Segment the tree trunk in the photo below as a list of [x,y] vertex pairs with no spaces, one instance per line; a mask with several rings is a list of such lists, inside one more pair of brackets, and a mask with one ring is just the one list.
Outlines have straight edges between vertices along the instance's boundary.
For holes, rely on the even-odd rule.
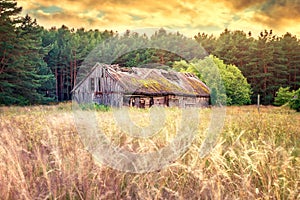
[[[70,87],[72,87],[73,84],[73,63],[72,63],[72,60],[70,60]],[[71,89],[72,89],[72,88]]]
[[267,74],[268,72],[267,67],[268,66],[264,65],[264,76],[265,74],[264,79],[264,90],[266,93],[267,83]]
[[73,87],[75,87],[76,83],[76,72],[77,68],[76,70],[77,66],[76,55],[76,50],[74,53],[75,57],[74,58],[74,66],[73,73],[74,71],[73,78],[73,83],[74,83]]
[[61,71],[60,76],[60,101],[64,100],[63,99],[63,74],[61,70],[59,71]]
[[58,70],[56,66],[55,70],[55,74],[56,88],[56,98],[58,102],[58,96],[59,98],[58,93]]

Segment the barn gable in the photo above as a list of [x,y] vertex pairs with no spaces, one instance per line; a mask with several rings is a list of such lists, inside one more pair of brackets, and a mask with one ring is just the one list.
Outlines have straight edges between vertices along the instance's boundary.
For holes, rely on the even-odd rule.
[[194,75],[189,73],[182,73],[160,69],[138,68],[121,68],[115,65],[105,65],[97,63],[92,69],[90,73],[73,89],[73,96],[76,101],[80,103],[96,102],[102,104],[119,107],[122,106],[149,107],[153,105],[177,106],[181,107],[194,106],[204,106],[208,105],[210,91],[208,87]]

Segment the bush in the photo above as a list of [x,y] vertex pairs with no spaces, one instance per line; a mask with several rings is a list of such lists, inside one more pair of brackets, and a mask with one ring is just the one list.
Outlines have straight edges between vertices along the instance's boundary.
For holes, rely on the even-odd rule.
[[293,98],[291,98],[289,102],[290,108],[296,110],[298,112],[300,112],[300,88],[296,91],[295,92]]
[[294,95],[294,92],[293,91],[291,92],[289,87],[284,88],[282,87],[281,86],[276,94],[275,101],[274,100],[274,105],[279,106],[281,106],[287,103],[291,100]]
[[287,104],[290,108],[295,110],[298,112],[300,112],[300,88],[296,91],[290,91],[290,89],[289,87],[283,88],[281,86],[276,94],[278,95],[275,98],[274,105],[280,106],[283,105]]
[[110,110],[110,107],[106,105],[93,103],[86,103],[84,104],[80,104],[80,108],[83,110],[92,110],[105,112]]
[[106,105],[100,104],[94,104],[94,109],[98,111],[106,112],[110,110],[110,107]]

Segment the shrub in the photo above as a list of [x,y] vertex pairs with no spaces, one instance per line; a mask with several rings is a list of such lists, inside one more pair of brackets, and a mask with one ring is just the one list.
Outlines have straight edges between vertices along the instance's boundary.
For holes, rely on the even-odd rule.
[[79,105],[82,110],[92,110],[105,112],[110,110],[110,107],[106,105],[93,103],[83,103],[85,104],[81,104]]
[[298,112],[300,112],[300,87],[298,90],[294,92],[294,94],[293,98],[291,98],[289,102],[290,108],[296,110]]
[[281,86],[276,94],[275,101],[274,100],[274,105],[279,106],[281,106],[287,103],[291,100],[294,95],[294,92],[293,91],[291,92],[289,87],[284,88],[282,87]]
[[297,110],[295,111],[300,112],[300,88],[296,91],[290,91],[290,89],[289,87],[283,88],[281,86],[276,94],[278,95],[275,98],[274,105],[280,106],[286,104],[292,109]]
[[106,112],[110,110],[110,107],[106,105],[100,104],[94,104],[94,109],[98,111],[101,111]]

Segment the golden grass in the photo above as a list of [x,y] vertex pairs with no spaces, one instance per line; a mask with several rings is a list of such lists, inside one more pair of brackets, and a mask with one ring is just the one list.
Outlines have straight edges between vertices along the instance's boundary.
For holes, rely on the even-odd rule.
[[[70,104],[61,104],[54,106],[16,107],[0,107],[0,199],[300,199],[300,132],[299,128],[300,120],[300,114],[292,111],[280,108],[270,107],[262,107],[259,114],[254,106],[232,107],[227,107],[225,125],[213,151],[202,160],[199,156],[199,149],[203,139],[204,125],[199,127],[199,132],[191,146],[178,160],[162,170],[150,173],[138,174],[121,172],[105,166],[98,165],[90,154],[83,147],[76,129]],[[172,132],[176,128],[171,122],[180,114],[180,109],[169,109],[168,118],[169,122],[164,130],[159,133],[153,143],[132,138],[109,125],[113,117],[112,112],[98,112],[99,124],[103,127],[108,126],[105,131],[114,144],[132,151],[142,151],[154,150],[163,146],[173,137]],[[140,124],[148,124],[144,119],[147,114],[147,110],[132,110],[132,118],[141,119]],[[202,116],[210,115],[210,109],[205,109]]]

